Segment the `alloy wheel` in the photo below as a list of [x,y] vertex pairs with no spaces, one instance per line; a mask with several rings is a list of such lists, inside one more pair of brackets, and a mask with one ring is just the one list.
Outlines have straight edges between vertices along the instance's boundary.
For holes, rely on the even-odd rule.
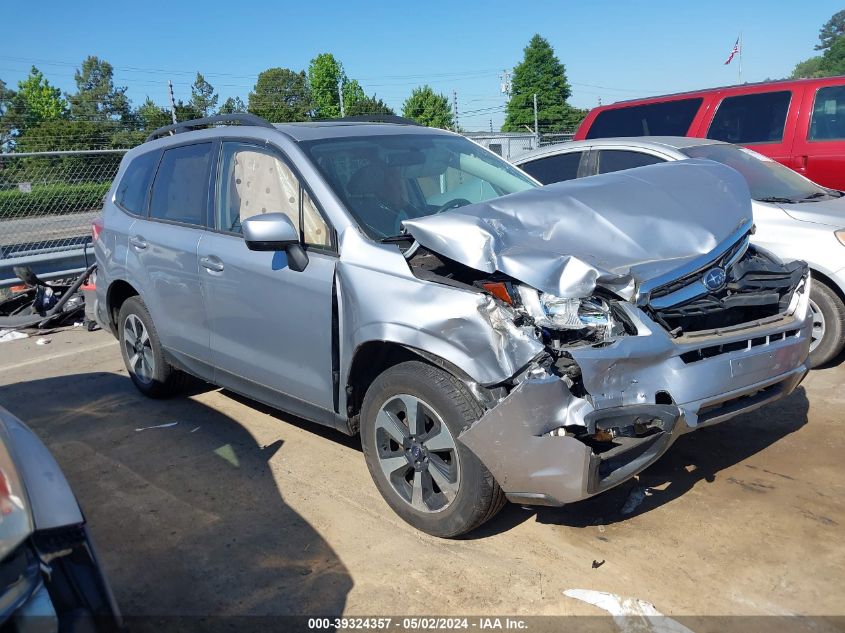
[[134,314],[129,314],[124,322],[123,343],[129,368],[142,383],[148,384],[153,381],[155,370],[155,359],[148,333],[142,321]]
[[810,352],[812,353],[818,346],[824,337],[825,331],[825,318],[819,306],[814,301],[810,300],[809,304],[812,320],[812,326]]
[[417,397],[405,394],[399,394],[388,399],[379,409],[375,422],[375,440],[379,466],[390,484],[399,497],[418,511],[429,513],[439,512],[447,508],[457,495],[460,483],[459,457],[455,440],[440,416],[426,403]]

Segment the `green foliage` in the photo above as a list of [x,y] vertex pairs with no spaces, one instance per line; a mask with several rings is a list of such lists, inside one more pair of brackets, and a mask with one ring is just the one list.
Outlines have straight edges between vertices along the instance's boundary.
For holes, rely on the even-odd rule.
[[15,92],[11,89],[0,79],[0,151],[5,151],[8,145],[11,140],[12,126],[10,119],[7,115],[12,107],[15,96]]
[[249,94],[248,105],[248,111],[273,122],[305,121],[313,111],[313,106],[304,70],[298,73],[286,68],[271,68],[260,73],[253,91]]
[[227,98],[221,106],[217,114],[219,114],[247,113],[247,108],[241,98],[236,96]]
[[0,217],[25,214],[29,216],[52,215],[62,215],[75,212],[83,212],[100,208],[102,204],[102,200],[111,185],[111,181],[99,183],[92,183],[66,184],[62,183],[39,185],[33,185],[31,193],[25,193],[16,189],[0,190]]
[[60,89],[53,87],[37,68],[33,66],[27,78],[19,82],[18,90],[13,99],[6,117],[10,126],[17,131],[19,135],[24,133],[29,128],[42,122],[65,118],[68,111],[68,103],[62,98]]
[[[325,119],[336,118],[340,116],[340,99],[338,91],[339,84],[348,82],[342,64],[330,53],[321,53],[311,60],[308,70],[308,82],[314,105],[314,117],[318,119]],[[347,102],[344,94],[344,106]]]
[[845,74],[845,36],[840,36],[825,52],[819,67],[824,76],[832,76]]
[[790,77],[794,79],[803,78],[813,78],[825,76],[821,68],[823,57],[819,55],[800,62],[796,65]]
[[157,105],[148,96],[145,101],[136,111],[136,117],[143,131],[149,132],[172,123],[170,111]]
[[113,77],[113,68],[111,64],[94,56],[89,56],[82,63],[81,67],[76,71],[74,76],[77,87],[76,93],[67,95],[70,105],[70,115],[73,119],[92,121],[126,120],[130,113],[130,106],[125,87],[118,88],[114,86]]
[[214,91],[213,85],[207,82],[201,73],[197,72],[195,80],[191,87],[191,95],[190,104],[201,117],[211,116],[218,103],[218,96]]
[[567,100],[571,94],[571,89],[566,78],[565,67],[556,56],[549,42],[536,33],[524,50],[524,60],[514,68],[511,87],[511,95],[507,105],[506,116],[502,131],[523,132],[527,129],[534,130],[534,93],[537,97],[539,130],[543,132],[552,132],[572,129],[584,116],[581,112],[568,104]]
[[423,125],[447,129],[451,129],[454,125],[453,114],[447,95],[437,94],[429,85],[414,89],[403,105],[402,116],[412,119]]
[[820,44],[815,46],[815,50],[829,50],[833,45],[845,32],[845,10],[841,10],[832,16],[829,21],[822,26],[819,33]]
[[16,151],[33,152],[111,148],[111,136],[121,128],[114,122],[103,122],[60,120],[52,120],[43,122],[31,127],[21,136],[16,140]]
[[395,113],[385,102],[373,95],[372,97],[364,96],[356,99],[345,106],[347,116],[352,116],[374,114],[378,114],[395,115]]

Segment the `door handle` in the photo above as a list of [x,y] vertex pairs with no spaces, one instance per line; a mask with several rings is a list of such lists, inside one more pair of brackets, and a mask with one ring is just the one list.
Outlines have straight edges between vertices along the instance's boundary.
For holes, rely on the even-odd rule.
[[224,270],[224,266],[222,262],[218,258],[214,256],[204,257],[200,258],[199,262],[203,267],[212,272],[221,272]]
[[799,155],[798,160],[797,170],[802,171],[806,171],[808,160],[808,155]]
[[142,250],[147,249],[148,245],[147,241],[141,236],[132,236],[129,240],[130,244],[137,249]]

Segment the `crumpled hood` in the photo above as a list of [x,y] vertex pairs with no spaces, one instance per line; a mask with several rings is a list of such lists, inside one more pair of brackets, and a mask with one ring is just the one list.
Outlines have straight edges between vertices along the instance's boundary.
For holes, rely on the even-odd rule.
[[787,214],[797,220],[824,225],[837,229],[845,228],[845,196],[839,198],[792,204],[778,204]]
[[637,284],[664,274],[713,250],[744,224],[750,227],[752,215],[750,196],[746,181],[732,168],[707,160],[685,160],[650,166],[545,186],[402,223],[407,230],[421,245],[441,255],[483,272],[500,272],[539,290],[563,297],[586,297],[599,285],[627,299],[633,298]]

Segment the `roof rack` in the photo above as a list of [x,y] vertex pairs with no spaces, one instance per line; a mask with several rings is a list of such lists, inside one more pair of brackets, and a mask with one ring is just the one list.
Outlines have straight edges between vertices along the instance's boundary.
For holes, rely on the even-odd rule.
[[376,113],[372,114],[352,115],[335,119],[332,121],[372,123],[389,123],[396,124],[420,126],[417,121],[407,118],[389,114],[381,114]]
[[208,127],[220,123],[239,123],[243,125],[255,126],[276,129],[272,124],[263,118],[252,114],[242,113],[234,113],[230,114],[223,114],[180,122],[162,127],[155,130],[146,138],[146,142],[168,135],[191,131],[198,128]]

